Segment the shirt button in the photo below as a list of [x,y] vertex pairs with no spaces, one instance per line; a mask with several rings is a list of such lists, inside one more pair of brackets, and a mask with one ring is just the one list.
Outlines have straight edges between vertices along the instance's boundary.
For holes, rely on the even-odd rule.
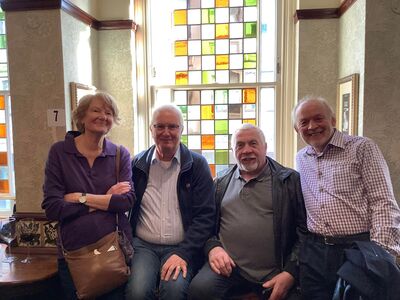
[[323,192],[324,190],[323,186],[322,188],[321,186],[319,189],[320,192]]

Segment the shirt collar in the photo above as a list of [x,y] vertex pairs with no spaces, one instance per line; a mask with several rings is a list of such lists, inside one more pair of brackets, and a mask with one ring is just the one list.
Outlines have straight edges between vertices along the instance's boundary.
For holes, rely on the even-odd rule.
[[[179,166],[181,163],[181,159],[180,148],[179,146],[175,153],[172,159],[172,161],[176,161]],[[151,165],[152,164],[160,162],[160,158],[159,160],[157,153],[157,148],[155,148],[153,154],[151,161]]]
[[[266,164],[263,169],[257,177],[252,179],[253,180],[261,181],[265,179],[266,178],[271,175],[271,169],[269,166],[268,161],[267,159]],[[241,177],[239,168],[237,167],[235,171],[234,172],[233,177],[238,180],[245,180]]]
[[306,153],[309,155],[313,155],[320,156],[324,154],[327,150],[333,146],[336,147],[344,149],[345,148],[345,144],[344,135],[343,133],[339,131],[338,131],[335,127],[334,132],[330,140],[323,151],[319,154],[315,151],[313,147],[309,145],[307,146]]

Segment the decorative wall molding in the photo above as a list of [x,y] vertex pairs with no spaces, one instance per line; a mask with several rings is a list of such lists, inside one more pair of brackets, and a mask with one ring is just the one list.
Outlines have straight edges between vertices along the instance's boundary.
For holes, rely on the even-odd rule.
[[294,20],[296,24],[299,20],[322,19],[340,18],[357,0],[345,0],[340,6],[339,8],[335,8],[313,9],[302,9],[296,10],[296,12],[294,16]]
[[116,30],[127,29],[131,30],[136,31],[137,25],[134,21],[130,20],[112,20],[100,21],[96,19],[72,3],[67,0],[0,0],[2,10],[7,12],[14,11],[44,10],[55,9],[61,9],[75,18],[93,28],[97,30]]

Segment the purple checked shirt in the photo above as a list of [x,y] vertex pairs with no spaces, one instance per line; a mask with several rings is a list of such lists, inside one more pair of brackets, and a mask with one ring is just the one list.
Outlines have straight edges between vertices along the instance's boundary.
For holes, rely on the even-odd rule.
[[[97,210],[89,214],[89,207],[80,203],[72,203],[64,201],[64,195],[73,192],[97,194],[105,194],[112,185],[116,184],[116,154],[117,146],[106,139],[104,140],[102,153],[96,158],[91,169],[86,158],[80,154],[75,145],[74,138],[79,132],[68,132],[64,141],[55,143],[50,149],[45,170],[45,181],[43,186],[44,198],[42,205],[49,220],[57,220],[61,226],[61,233],[64,249],[73,250],[92,243],[109,233],[115,230],[115,217],[118,212],[120,228],[132,239],[131,227],[125,214],[132,207],[135,198],[133,187],[129,152],[121,146],[119,181],[130,181],[132,188],[129,192],[121,195],[112,195],[107,211]],[[58,254],[61,258],[61,250]]]
[[377,145],[369,139],[364,137],[346,135],[336,130],[332,138],[322,154],[317,154],[311,146],[306,147],[297,153],[297,167],[301,177],[301,184],[307,212],[307,226],[310,231],[325,236],[337,236],[348,235],[366,232],[370,232],[371,239],[380,244],[394,254],[400,255],[400,210],[395,199],[387,165]]

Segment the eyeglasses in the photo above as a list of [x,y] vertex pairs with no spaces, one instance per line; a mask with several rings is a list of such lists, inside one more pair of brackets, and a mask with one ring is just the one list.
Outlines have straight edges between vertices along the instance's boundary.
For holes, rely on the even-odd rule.
[[153,126],[157,131],[161,132],[167,129],[170,131],[177,131],[180,127],[180,125],[174,124],[153,124]]

